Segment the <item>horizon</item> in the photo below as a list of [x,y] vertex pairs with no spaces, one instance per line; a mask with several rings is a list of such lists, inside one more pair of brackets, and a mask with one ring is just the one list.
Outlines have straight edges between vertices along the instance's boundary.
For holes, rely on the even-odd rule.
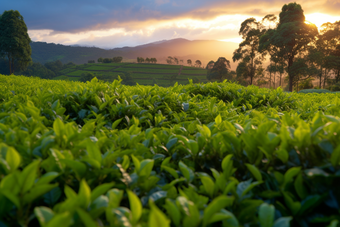
[[[238,33],[241,23],[252,16],[259,21],[267,14],[274,14],[278,16],[283,5],[290,1],[272,1],[260,0],[255,2],[248,0],[237,1],[233,0],[229,1],[214,0],[208,3],[202,0],[181,2],[177,0],[166,0],[142,1],[130,0],[126,2],[115,3],[105,0],[95,2],[87,1],[79,1],[39,2],[35,0],[28,2],[23,0],[11,1],[7,0],[3,4],[4,10],[18,10],[24,18],[28,28],[28,32],[32,41],[60,44],[70,46],[76,45],[90,47],[96,47],[104,49],[109,49],[138,46],[161,41],[179,38],[190,40],[213,40],[238,43],[242,40]],[[340,17],[337,12],[340,8],[340,1],[304,1],[296,1],[301,5],[307,21],[316,24],[319,29],[322,23],[339,21]],[[39,11],[35,6],[39,4]]]

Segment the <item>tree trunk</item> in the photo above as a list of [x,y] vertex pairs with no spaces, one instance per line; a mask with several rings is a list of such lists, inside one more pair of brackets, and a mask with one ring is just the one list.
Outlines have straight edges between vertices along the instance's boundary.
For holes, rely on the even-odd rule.
[[276,75],[276,73],[274,73],[274,88],[275,90],[276,84],[275,83],[276,83],[275,79]]
[[320,76],[319,87],[321,90],[322,77],[322,67],[319,68],[321,69]]
[[269,84],[269,88],[271,88],[272,77],[271,72],[269,72],[270,74]]
[[11,65],[11,58],[12,57],[8,56],[9,64],[9,75],[13,74],[10,72],[12,72]]
[[289,91],[292,92],[293,90],[293,81],[294,75],[292,71],[291,73],[291,67],[293,63],[293,56],[289,58],[288,63],[288,68],[289,84]]
[[282,73],[280,71],[280,85],[282,89]]

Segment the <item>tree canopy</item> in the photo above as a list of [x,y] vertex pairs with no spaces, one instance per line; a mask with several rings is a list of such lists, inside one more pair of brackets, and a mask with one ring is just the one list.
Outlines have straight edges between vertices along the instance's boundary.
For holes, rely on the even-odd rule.
[[25,69],[32,61],[31,56],[31,48],[30,44],[31,40],[27,32],[27,27],[22,16],[18,11],[11,10],[9,11],[5,11],[0,17],[0,56],[8,61],[10,75],[14,72],[14,63],[21,70]]
[[207,65],[206,69],[208,69],[207,74],[207,79],[209,80],[219,79],[221,82],[223,77],[227,76],[230,71],[230,61],[228,60],[224,57],[219,57],[217,61],[216,62],[210,61]]
[[301,5],[294,3],[290,3],[284,5],[281,12],[279,16],[279,23],[275,29],[268,29],[264,35],[262,35],[259,44],[259,51],[268,50],[272,47],[275,47],[277,51],[277,55],[286,61],[287,65],[287,70],[289,78],[289,91],[293,91],[293,81],[295,76],[297,75],[292,68],[294,62],[296,57],[304,51],[306,50],[308,44],[313,41],[318,33],[317,27],[313,24],[305,23],[305,17]]

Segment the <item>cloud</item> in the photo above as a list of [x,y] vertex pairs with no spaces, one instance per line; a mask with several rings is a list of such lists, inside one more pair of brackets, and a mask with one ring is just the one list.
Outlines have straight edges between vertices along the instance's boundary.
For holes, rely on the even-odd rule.
[[[128,45],[134,45],[177,37],[193,39],[237,40],[239,27],[242,21],[250,17],[259,19],[268,14],[279,14],[283,5],[287,3],[286,0],[213,0],[209,1],[203,0],[127,0],[123,1],[101,0],[95,1],[91,0],[65,0],[53,1],[31,0],[2,0],[2,9],[8,10],[12,9],[17,10],[22,14],[27,25],[32,40],[69,44],[82,44],[109,47]],[[320,13],[338,15],[340,7],[340,0],[303,0],[296,2],[302,5],[305,14]]]

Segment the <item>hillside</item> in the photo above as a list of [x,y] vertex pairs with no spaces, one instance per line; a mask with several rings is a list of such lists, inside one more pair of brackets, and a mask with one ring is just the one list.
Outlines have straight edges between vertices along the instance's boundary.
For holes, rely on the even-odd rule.
[[85,64],[73,66],[60,71],[61,75],[53,79],[61,80],[67,80],[78,81],[83,73],[93,73],[98,79],[111,82],[119,76],[123,78],[128,74],[131,78],[131,83],[133,84],[137,83],[141,85],[153,85],[155,84],[166,87],[172,85],[176,82],[179,84],[188,84],[190,78],[195,82],[207,82],[206,76],[207,74],[207,70],[200,68],[190,67],[178,65],[154,64],[148,64],[144,63],[140,64],[134,63],[93,63],[89,64]]
[[100,57],[108,57],[121,56],[127,59],[135,59],[138,57],[153,57],[157,58],[159,63],[165,63],[165,59],[169,56],[174,56],[185,61],[190,58],[192,61],[201,60],[204,65],[211,60],[217,60],[217,58],[223,56],[230,60],[232,56],[233,51],[238,47],[237,43],[217,41],[213,40],[197,40],[191,41],[184,39],[175,39],[171,40],[168,40],[151,43],[134,47],[130,47],[116,48],[108,50],[92,47],[67,46],[58,44],[41,42],[31,42],[32,52],[32,58],[34,62],[45,63],[51,61],[59,60],[64,63],[67,63],[71,61],[77,64],[87,63],[88,60],[96,60]]

